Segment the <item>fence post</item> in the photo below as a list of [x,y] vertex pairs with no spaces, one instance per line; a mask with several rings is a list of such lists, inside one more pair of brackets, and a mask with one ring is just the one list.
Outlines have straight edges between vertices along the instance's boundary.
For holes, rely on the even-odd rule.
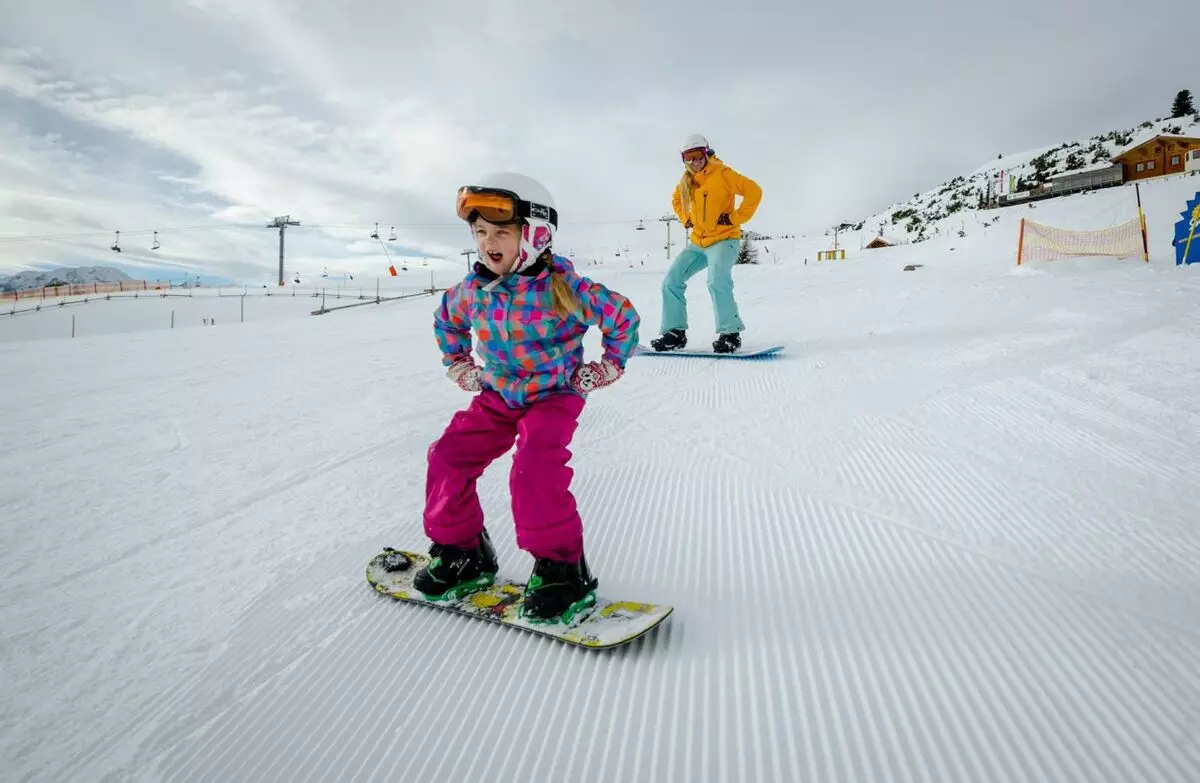
[[72,316],[72,326],[71,337],[74,338],[76,333],[76,318],[74,314]]
[[245,293],[241,298],[241,305],[240,309],[241,311],[240,318],[240,322],[244,323],[244,311]]
[[171,312],[171,326],[172,330],[174,328],[175,318],[175,312],[173,309]]

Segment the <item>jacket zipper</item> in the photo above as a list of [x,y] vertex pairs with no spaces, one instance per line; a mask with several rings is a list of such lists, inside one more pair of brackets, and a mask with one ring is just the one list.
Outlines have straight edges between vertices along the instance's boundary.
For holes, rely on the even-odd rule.
[[706,223],[707,219],[706,214],[707,196],[707,192],[703,192],[702,217],[702,221]]
[[507,329],[511,311],[511,301],[513,292],[509,290],[504,298],[504,313],[502,321],[501,332],[503,336],[502,341],[511,354],[510,334]]

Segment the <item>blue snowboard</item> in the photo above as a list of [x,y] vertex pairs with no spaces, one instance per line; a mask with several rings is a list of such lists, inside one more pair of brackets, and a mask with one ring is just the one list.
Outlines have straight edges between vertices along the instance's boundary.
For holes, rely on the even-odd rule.
[[760,348],[740,349],[733,353],[719,353],[710,349],[688,348],[677,350],[658,352],[649,346],[639,345],[635,348],[633,355],[686,357],[695,358],[699,357],[704,358],[754,360],[771,359],[784,350],[784,346],[780,345]]

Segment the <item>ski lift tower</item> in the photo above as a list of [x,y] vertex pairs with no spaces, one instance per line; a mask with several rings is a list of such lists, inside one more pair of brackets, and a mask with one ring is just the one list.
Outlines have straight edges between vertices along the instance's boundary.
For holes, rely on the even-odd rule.
[[672,221],[677,222],[679,221],[678,217],[673,214],[665,215],[659,218],[659,222],[663,222],[666,223],[667,231],[667,238],[665,247],[666,253],[666,257],[669,261],[671,257],[671,242],[670,235],[671,227],[670,225]]
[[290,225],[297,226],[301,224],[297,221],[292,220],[288,214],[287,216],[283,216],[275,217],[272,223],[266,225],[267,228],[279,228],[279,271],[278,284],[281,288],[285,285],[284,276],[284,255],[285,233],[286,227]]

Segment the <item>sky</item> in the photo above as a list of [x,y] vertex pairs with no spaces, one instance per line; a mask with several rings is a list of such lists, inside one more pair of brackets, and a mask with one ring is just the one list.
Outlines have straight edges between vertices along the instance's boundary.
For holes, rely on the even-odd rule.
[[[278,233],[264,226],[279,214],[301,222],[286,235],[287,273],[381,275],[396,258],[442,257],[459,266],[471,237],[452,212],[455,189],[491,170],[519,170],[545,183],[562,215],[556,249],[563,253],[666,257],[664,216],[681,170],[678,145],[689,133],[704,133],[725,163],[763,186],[763,202],[748,228],[767,234],[819,232],[838,222],[859,220],[1006,153],[1055,144],[1165,116],[1178,89],[1200,87],[1187,63],[1200,17],[1194,1],[1148,0],[1132,8],[1127,2],[1018,0],[997,4],[927,2],[780,2],[495,0],[451,3],[379,0],[49,0],[5,5],[0,42],[0,274],[57,264],[114,264],[267,283],[278,275]],[[122,254],[108,250],[120,230]],[[376,222],[384,241],[369,238]],[[149,250],[156,229],[162,248]]]

